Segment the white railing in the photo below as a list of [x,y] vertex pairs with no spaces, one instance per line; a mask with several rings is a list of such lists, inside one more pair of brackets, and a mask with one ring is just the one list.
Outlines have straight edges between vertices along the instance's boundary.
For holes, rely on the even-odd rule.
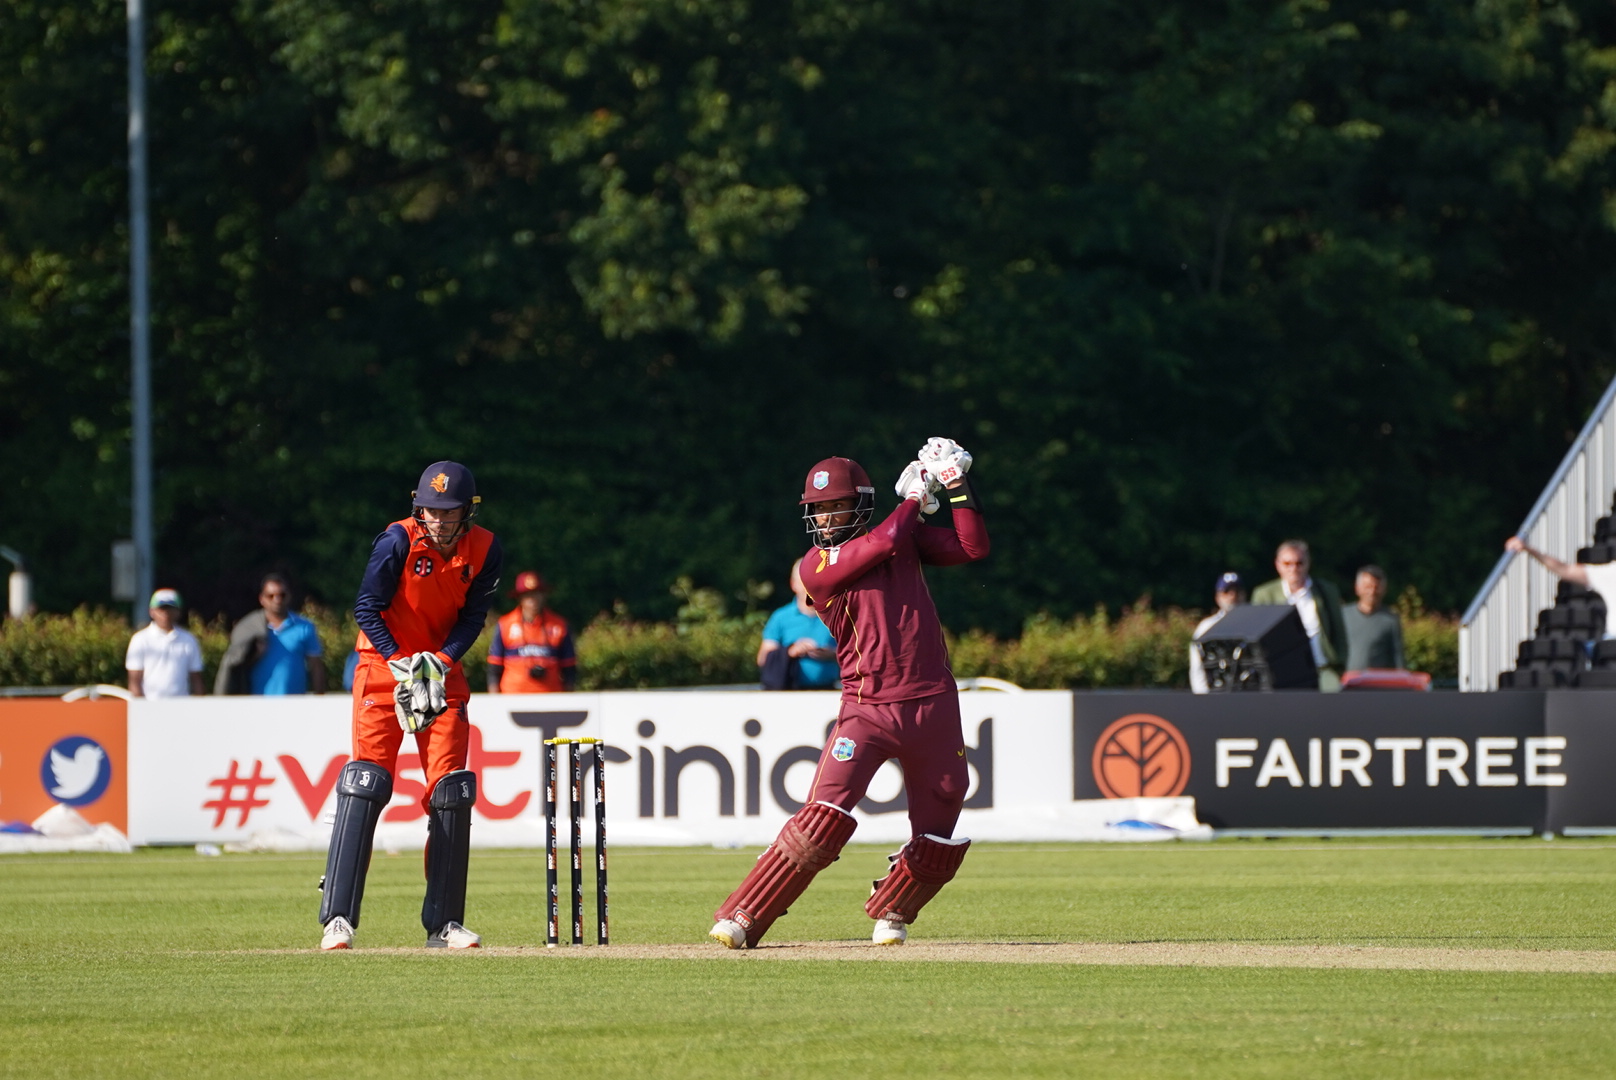
[[[1614,379],[1517,532],[1534,548],[1567,561],[1574,561],[1577,549],[1592,543],[1596,519],[1609,513],[1616,482],[1616,383]],[[1466,691],[1496,690],[1499,673],[1513,668],[1518,645],[1534,633],[1538,612],[1553,604],[1558,581],[1533,559],[1504,552],[1462,618],[1459,636],[1459,689]],[[1503,537],[1485,539],[1502,544]]]

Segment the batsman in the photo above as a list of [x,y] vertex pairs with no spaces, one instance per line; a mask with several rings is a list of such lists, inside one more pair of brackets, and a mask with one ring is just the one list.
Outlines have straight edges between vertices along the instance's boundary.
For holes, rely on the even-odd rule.
[[[969,783],[957,691],[939,621],[921,567],[957,565],[985,558],[990,546],[980,507],[967,475],[973,458],[950,439],[932,438],[896,482],[901,505],[873,529],[874,489],[864,469],[849,458],[829,457],[810,468],[800,502],[813,544],[799,570],[810,599],[836,640],[843,692],[838,715],[820,757],[806,804],[787,823],[738,888],[719,908],[709,936],[732,950],[754,946],[846,844],[857,826],[851,813],[882,764],[896,758],[903,771],[912,837],[890,860],[888,875],[876,882],[864,910],[875,922],[872,940],[879,945],[901,945],[921,910],[957,872],[971,841],[953,836]],[[954,529],[922,527],[922,516],[940,508],[939,492],[951,507]]]
[[426,892],[421,914],[429,948],[479,948],[482,939],[463,925],[471,813],[477,797],[475,773],[467,770],[470,690],[460,661],[481,633],[499,583],[503,553],[493,532],[471,523],[481,502],[471,470],[454,461],[441,461],[426,467],[414,492],[412,516],[390,524],[374,541],[355,606],[359,661],[353,680],[353,750],[337,784],[337,805],[320,905],[323,950],[350,949],[357,929],[375,828],[391,797],[397,761],[404,734],[413,734],[426,780],[427,843],[425,853]]

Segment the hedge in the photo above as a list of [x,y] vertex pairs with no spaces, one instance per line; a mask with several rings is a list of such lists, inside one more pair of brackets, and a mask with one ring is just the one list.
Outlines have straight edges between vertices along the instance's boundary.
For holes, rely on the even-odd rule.
[[[1018,639],[1002,640],[974,630],[949,640],[954,669],[959,677],[994,676],[1028,688],[1178,688],[1187,687],[1187,644],[1200,613],[1172,608],[1157,610],[1142,602],[1114,616],[1103,609],[1064,622],[1040,614],[1029,619]],[[756,681],[755,657],[764,614],[727,618],[687,607],[688,619],[675,623],[640,623],[620,614],[597,618],[577,634],[581,690],[737,684]],[[0,622],[0,686],[58,686],[125,682],[123,660],[130,630],[126,617],[103,610],[81,609],[65,616],[48,614]],[[1409,666],[1450,684],[1457,676],[1457,618],[1426,612],[1415,594],[1405,594],[1399,602]],[[350,616],[311,606],[303,612],[319,628],[331,687],[337,687],[357,630]],[[229,640],[225,623],[192,621],[189,627],[202,643],[208,688]],[[484,687],[487,631],[465,661],[473,689]]]

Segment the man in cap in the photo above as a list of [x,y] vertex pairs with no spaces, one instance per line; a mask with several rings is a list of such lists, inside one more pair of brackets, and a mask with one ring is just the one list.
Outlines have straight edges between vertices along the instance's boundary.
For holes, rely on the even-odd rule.
[[517,575],[511,595],[518,598],[518,606],[501,618],[489,645],[487,679],[489,693],[535,693],[575,690],[577,676],[575,647],[567,620],[546,606],[548,585],[537,571],[525,570]]
[[355,606],[358,660],[353,683],[353,753],[338,782],[336,816],[321,895],[322,949],[350,949],[357,926],[375,826],[392,793],[394,773],[404,733],[414,734],[428,789],[421,803],[428,816],[426,859],[427,890],[421,913],[429,947],[478,948],[481,938],[463,926],[471,808],[476,800],[475,774],[467,770],[469,727],[466,711],[470,690],[460,661],[481,632],[498,587],[502,557],[499,541],[487,529],[471,524],[480,501],[472,473],[462,464],[445,460],[426,467],[414,492],[412,516],[390,524],[374,541]]
[[131,696],[153,699],[204,694],[202,678],[203,660],[199,642],[189,631],[177,625],[184,600],[173,588],[160,588],[153,593],[149,605],[150,623],[131,637],[126,654],[126,669]]
[[[900,946],[920,909],[956,874],[971,841],[952,836],[970,783],[957,693],[940,624],[921,567],[957,565],[987,557],[989,542],[979,505],[966,475],[972,457],[950,439],[933,438],[901,475],[895,490],[905,500],[881,524],[871,527],[875,491],[862,467],[847,458],[829,458],[810,468],[800,502],[813,544],[799,569],[807,592],[835,640],[843,690],[839,711],[821,756],[805,805],[788,821],[736,891],[719,906],[709,936],[732,950],[754,946],[818,873],[836,859],[856,827],[851,812],[884,762],[896,758],[902,765],[912,837],[889,861],[889,872],[874,887],[864,912],[875,921],[873,943]],[[939,488],[951,507],[954,529],[921,527],[921,516],[939,509]]]
[[1226,572],[1216,580],[1214,590],[1214,601],[1217,610],[1199,622],[1195,628],[1189,648],[1189,679],[1192,692],[1199,694],[1209,693],[1209,689],[1204,666],[1204,657],[1199,644],[1200,637],[1235,607],[1246,602],[1246,595],[1242,580],[1236,572]]

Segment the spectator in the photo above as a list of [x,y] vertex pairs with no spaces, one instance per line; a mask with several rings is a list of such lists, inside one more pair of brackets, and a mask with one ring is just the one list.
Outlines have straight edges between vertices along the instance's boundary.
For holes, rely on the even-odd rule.
[[1229,611],[1236,606],[1246,603],[1246,594],[1242,580],[1237,573],[1227,572],[1220,576],[1215,583],[1214,599],[1217,610],[1199,622],[1194,631],[1189,649],[1190,681],[1192,692],[1203,695],[1208,692],[1203,656],[1198,642],[1203,633],[1214,625]]
[[1405,669],[1405,662],[1400,620],[1398,614],[1382,605],[1387,591],[1386,573],[1377,565],[1366,565],[1358,570],[1355,579],[1356,604],[1343,606],[1341,611],[1348,642],[1346,669],[1352,671],[1375,669]]
[[839,669],[836,658],[836,641],[815,610],[800,576],[800,558],[791,567],[790,584],[795,599],[772,612],[764,628],[757,663],[761,671],[763,688],[773,690],[802,689],[829,689],[838,687]]
[[1512,536],[1505,543],[1506,550],[1515,553],[1524,553],[1539,562],[1555,577],[1598,593],[1605,601],[1607,612],[1607,622],[1603,635],[1606,639],[1616,637],[1616,563],[1594,564],[1567,563],[1529,547],[1520,536]]
[[1348,635],[1341,614],[1342,602],[1339,591],[1332,583],[1310,577],[1310,553],[1305,540],[1285,540],[1277,549],[1275,563],[1279,578],[1260,585],[1252,594],[1251,601],[1254,605],[1272,605],[1289,604],[1297,608],[1307,635],[1318,672],[1321,692],[1339,691],[1342,662],[1347,654]]
[[327,685],[320,640],[315,626],[307,619],[290,611],[290,589],[284,576],[273,572],[262,579],[259,597],[260,609],[243,617],[232,630],[231,640],[216,677],[214,694],[295,695],[311,691],[323,695]]
[[191,633],[178,624],[183,601],[176,589],[162,588],[153,592],[149,605],[151,624],[132,635],[126,654],[126,668],[131,696],[154,699],[204,694],[202,678],[203,660],[199,643]]
[[538,572],[530,570],[518,573],[511,594],[519,599],[517,607],[500,618],[489,647],[487,677],[488,690],[492,693],[533,693],[571,691],[575,689],[577,675],[575,646],[567,620],[547,607],[548,585]]

